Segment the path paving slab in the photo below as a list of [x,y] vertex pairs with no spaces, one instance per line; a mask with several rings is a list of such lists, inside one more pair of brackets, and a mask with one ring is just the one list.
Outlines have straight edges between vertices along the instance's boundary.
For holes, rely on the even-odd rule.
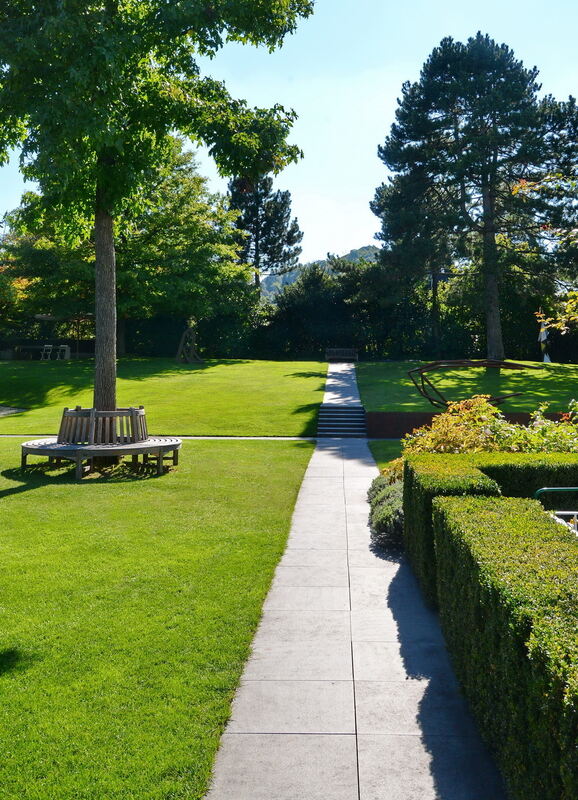
[[288,681],[264,681],[244,682],[239,689],[233,705],[231,720],[227,729],[227,733],[284,733],[307,734],[355,734],[355,719],[353,685],[351,681]]
[[224,734],[217,761],[213,786],[206,800],[353,800],[358,797],[356,739],[355,735],[314,735],[252,734],[246,735]]
[[[500,777],[481,740],[455,679],[436,614],[425,605],[410,567],[402,555],[373,550],[368,525],[367,489],[378,473],[366,440],[319,439],[307,470],[295,508],[287,548],[277,570],[232,711],[232,719],[222,739],[208,800],[506,800]],[[352,365],[330,365],[326,401],[343,404],[359,402]]]

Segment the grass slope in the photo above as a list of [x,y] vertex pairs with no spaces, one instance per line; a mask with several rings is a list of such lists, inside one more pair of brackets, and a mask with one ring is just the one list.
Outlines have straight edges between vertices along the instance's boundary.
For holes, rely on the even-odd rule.
[[[145,405],[149,427],[153,434],[195,435],[315,435],[318,408],[322,401],[327,367],[323,362],[292,362],[213,360],[197,365],[178,365],[170,359],[125,359],[119,363],[118,406]],[[0,418],[0,433],[20,433],[28,435],[56,434],[63,406],[92,406],[93,362],[39,362],[0,362],[0,405],[29,409],[22,415]]]
[[313,445],[299,442],[184,442],[180,468],[160,478],[131,479],[122,471],[115,479],[89,478],[75,485],[68,470],[46,474],[42,468],[20,472],[18,440],[0,440],[2,525],[0,532],[0,795],[6,800],[196,800],[203,796],[219,739],[275,567],[284,547],[294,502]]
[[[505,411],[533,411],[541,402],[549,402],[551,411],[567,410],[569,401],[578,397],[578,365],[568,364],[544,364],[543,369],[511,372],[479,369],[445,371],[429,375],[432,382],[450,400],[458,400],[478,394],[502,395],[514,392],[523,392],[523,396],[510,399],[501,408]],[[418,366],[418,362],[360,362],[357,368],[358,381],[362,402],[368,411],[395,411],[414,412],[435,410],[416,390],[407,374],[408,370]],[[526,362],[533,365],[537,362]]]

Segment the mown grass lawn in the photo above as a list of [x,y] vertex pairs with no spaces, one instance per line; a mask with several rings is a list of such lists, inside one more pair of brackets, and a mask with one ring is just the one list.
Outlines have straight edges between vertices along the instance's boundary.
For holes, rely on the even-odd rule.
[[[517,392],[523,392],[522,396],[510,399],[500,408],[505,411],[533,411],[540,403],[549,402],[551,411],[567,410],[569,401],[578,397],[578,364],[539,364],[544,368],[537,370],[511,371],[486,370],[477,368],[430,373],[429,377],[448,400],[459,400],[478,394],[489,394],[495,396]],[[433,406],[419,394],[407,374],[408,370],[418,366],[419,362],[360,362],[357,367],[358,382],[362,402],[368,411],[396,411],[413,412],[434,410]],[[536,361],[526,363],[536,365]]]
[[375,440],[369,442],[369,446],[377,465],[380,470],[385,467],[388,462],[400,457],[402,448],[401,447],[401,440]]
[[219,739],[275,567],[285,545],[293,504],[313,445],[301,442],[184,442],[180,466],[166,476],[135,479],[121,470],[115,478],[89,478],[74,484],[69,469],[45,473],[43,466],[19,471],[19,440],[0,439],[0,504],[0,796],[6,800],[195,800],[203,796]]
[[[118,406],[145,405],[149,427],[152,434],[274,436],[315,435],[318,407],[322,401],[327,368],[325,362],[212,360],[196,365],[179,365],[169,359],[124,359],[119,362]],[[0,405],[28,409],[25,413],[0,419],[0,433],[20,433],[28,435],[53,434],[57,432],[63,406],[92,406],[93,363],[89,361],[33,362],[0,362]]]

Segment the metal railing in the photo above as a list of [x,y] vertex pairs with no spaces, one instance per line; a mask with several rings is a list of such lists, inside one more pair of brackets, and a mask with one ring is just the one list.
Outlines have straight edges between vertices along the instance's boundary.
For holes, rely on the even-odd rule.
[[[555,510],[552,512],[554,517],[568,527],[578,536],[578,511],[567,511]],[[578,494],[578,487],[544,487],[537,490],[533,495],[534,499],[540,499],[542,495],[549,493],[557,494],[564,493],[574,493]]]

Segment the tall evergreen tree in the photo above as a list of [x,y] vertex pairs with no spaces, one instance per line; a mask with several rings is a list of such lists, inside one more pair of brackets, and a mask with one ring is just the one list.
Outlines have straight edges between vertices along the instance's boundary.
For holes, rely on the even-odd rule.
[[[503,248],[524,245],[539,251],[548,250],[548,226],[561,223],[568,206],[559,196],[540,194],[522,196],[513,190],[522,181],[540,181],[545,175],[560,169],[575,171],[576,106],[572,99],[563,105],[548,97],[538,100],[537,69],[526,69],[506,45],[499,45],[488,36],[480,33],[463,44],[446,37],[428,59],[416,84],[405,83],[390,135],[378,152],[382,161],[396,175],[392,181],[378,189],[372,209],[382,218],[382,237],[389,249],[412,246],[414,252],[425,244],[435,262],[438,254],[452,251],[454,259],[469,258],[474,251],[482,274],[488,358],[503,359],[504,355],[500,306],[500,277],[503,264]],[[423,247],[420,264],[425,272],[431,259],[425,258]]]
[[238,178],[231,181],[229,187],[231,207],[241,212],[237,221],[238,228],[245,234],[241,242],[241,259],[252,266],[255,280],[255,285],[259,288],[261,274],[278,274],[289,271],[297,265],[301,250],[300,243],[303,237],[296,218],[291,219],[291,196],[289,191],[273,191],[273,179],[269,176],[265,176],[250,184],[247,180]]

